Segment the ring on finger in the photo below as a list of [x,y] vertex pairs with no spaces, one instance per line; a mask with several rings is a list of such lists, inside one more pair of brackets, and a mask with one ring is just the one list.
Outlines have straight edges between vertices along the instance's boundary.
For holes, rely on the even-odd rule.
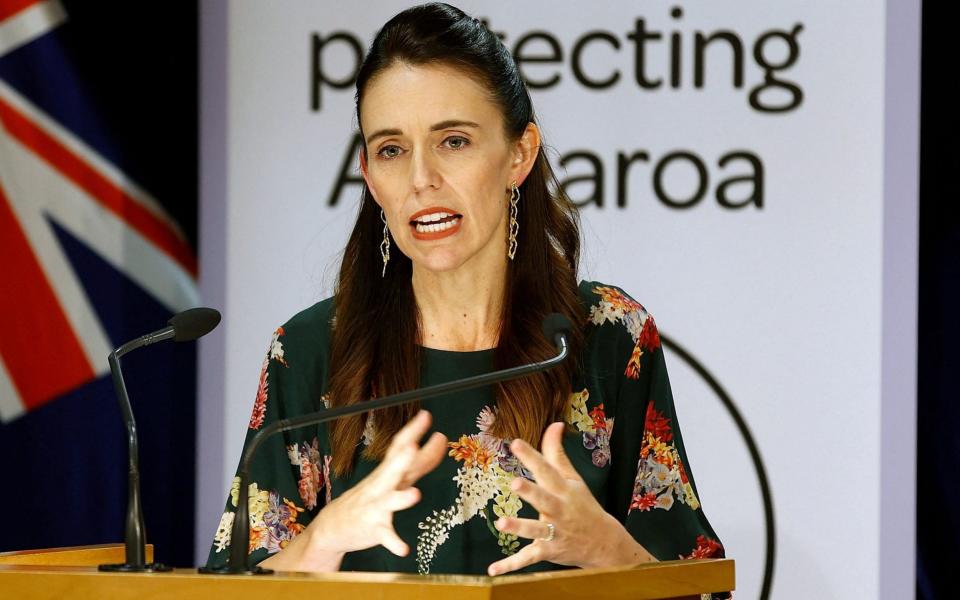
[[541,537],[540,540],[549,542],[553,540],[555,536],[555,527],[553,523],[547,522],[546,521],[546,525],[548,529],[548,533],[545,537]]

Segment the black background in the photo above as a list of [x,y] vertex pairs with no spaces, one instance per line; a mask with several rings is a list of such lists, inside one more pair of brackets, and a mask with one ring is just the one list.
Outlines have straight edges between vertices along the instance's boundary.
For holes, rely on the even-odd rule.
[[196,2],[137,2],[61,0],[68,15],[68,26],[63,27],[64,39],[77,72],[101,113],[109,115],[111,140],[120,154],[120,168],[163,203],[165,209],[181,227],[192,246],[197,248],[198,122],[198,62],[199,10]]
[[917,598],[928,599],[957,597],[957,569],[960,564],[960,508],[960,398],[955,377],[960,366],[960,211],[958,207],[957,175],[960,171],[960,107],[956,94],[958,78],[956,39],[957,35],[952,3],[924,2],[922,22],[921,150],[920,177],[920,215],[918,375]]

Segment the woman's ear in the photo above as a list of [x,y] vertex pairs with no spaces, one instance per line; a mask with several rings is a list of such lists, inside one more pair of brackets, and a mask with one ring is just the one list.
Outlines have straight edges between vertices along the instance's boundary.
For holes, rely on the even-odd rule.
[[360,168],[362,175],[365,181],[369,185],[368,174],[367,169],[366,154],[365,149],[361,146],[358,152],[358,156]]
[[514,156],[510,171],[511,181],[516,181],[518,186],[522,184],[531,171],[539,153],[541,141],[539,129],[535,123],[530,122],[514,145],[513,150]]
[[365,148],[361,147],[358,153],[358,157],[361,173],[368,189],[379,206],[380,203],[377,197],[378,195],[374,187],[371,182],[368,171],[367,165]]

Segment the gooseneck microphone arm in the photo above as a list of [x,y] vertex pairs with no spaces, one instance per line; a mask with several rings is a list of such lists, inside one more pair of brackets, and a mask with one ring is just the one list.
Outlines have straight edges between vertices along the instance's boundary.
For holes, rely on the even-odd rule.
[[251,438],[243,453],[237,474],[239,481],[237,508],[232,526],[229,561],[224,567],[203,567],[199,572],[207,574],[269,574],[273,571],[258,566],[251,570],[248,565],[249,525],[248,489],[249,467],[255,454],[264,441],[275,434],[311,425],[317,425],[343,417],[471,389],[518,378],[552,368],[562,363],[569,354],[567,332],[570,328],[568,319],[554,313],[545,319],[544,328],[548,338],[553,340],[558,350],[556,355],[546,360],[443,383],[354,404],[306,414],[276,421],[266,426]]
[[194,308],[180,313],[171,318],[167,327],[139,337],[124,344],[110,353],[108,357],[112,378],[127,436],[128,462],[128,503],[125,524],[125,563],[98,565],[100,571],[127,572],[171,571],[170,567],[157,563],[146,563],[145,524],[142,510],[137,427],[120,365],[120,358],[135,349],[165,340],[188,341],[200,337],[216,327],[220,320],[220,313],[210,308]]
[[108,360],[117,397],[127,435],[128,461],[128,505],[125,526],[125,559],[127,565],[145,565],[145,525],[143,520],[140,493],[138,447],[138,438],[135,419],[133,414],[121,369],[119,358],[128,351],[138,347],[137,340],[124,345],[109,354]]

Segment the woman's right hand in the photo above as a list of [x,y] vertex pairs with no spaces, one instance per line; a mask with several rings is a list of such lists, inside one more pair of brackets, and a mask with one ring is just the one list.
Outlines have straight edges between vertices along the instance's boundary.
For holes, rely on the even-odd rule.
[[417,444],[430,427],[431,417],[427,411],[422,410],[394,436],[383,460],[369,475],[323,508],[304,531],[290,542],[287,548],[262,562],[262,566],[282,570],[315,571],[337,571],[345,553],[382,545],[397,556],[406,556],[410,547],[399,537],[393,526],[393,513],[411,507],[421,499],[421,492],[412,485],[440,463],[446,451],[447,438],[436,431],[422,447]]

